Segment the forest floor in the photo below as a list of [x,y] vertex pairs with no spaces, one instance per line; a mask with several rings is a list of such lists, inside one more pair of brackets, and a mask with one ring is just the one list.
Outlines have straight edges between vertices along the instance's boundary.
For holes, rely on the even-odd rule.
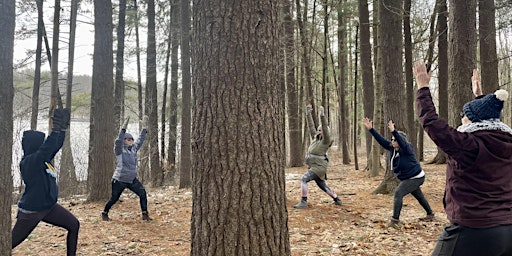
[[[448,222],[442,207],[442,201],[445,179],[445,165],[430,165],[422,163],[427,178],[422,188],[436,215],[433,222],[420,222],[418,218],[423,217],[425,212],[411,195],[406,196],[401,214],[402,224],[398,230],[387,226],[392,210],[392,195],[375,195],[371,193],[382,181],[383,174],[373,178],[368,178],[368,172],[363,170],[367,161],[361,156],[359,160],[360,170],[355,170],[354,159],[349,165],[343,165],[335,152],[331,152],[331,162],[329,167],[327,184],[339,195],[343,202],[342,206],[332,205],[330,197],[319,189],[314,182],[310,183],[309,209],[294,209],[293,205],[300,200],[300,177],[305,171],[307,167],[286,169],[287,177],[287,204],[291,252],[293,256],[312,255],[396,255],[404,256],[430,255],[435,245],[437,237]],[[100,216],[104,203],[85,203],[84,195],[60,201],[63,206],[69,209],[81,222],[77,255],[190,255],[190,226],[192,199],[191,190],[171,187],[156,189],[148,188],[149,205],[150,215],[154,220],[148,223],[141,220],[138,197],[127,190],[121,198],[122,202],[117,203],[109,213],[113,221],[107,222],[102,221]],[[41,222],[27,240],[13,250],[13,256],[30,255],[65,255],[65,243],[66,231]],[[13,205],[12,210],[13,224],[17,208]]]

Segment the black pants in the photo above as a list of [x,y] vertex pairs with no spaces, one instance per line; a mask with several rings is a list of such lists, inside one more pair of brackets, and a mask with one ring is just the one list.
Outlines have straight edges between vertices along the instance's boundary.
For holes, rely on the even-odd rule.
[[500,226],[489,228],[469,228],[453,224],[446,227],[439,237],[439,238],[431,256],[512,256],[512,225]]
[[132,191],[139,196],[140,201],[140,205],[142,212],[147,211],[147,196],[146,191],[142,183],[136,178],[132,183],[121,182],[114,179],[112,181],[112,190],[111,197],[105,206],[104,211],[108,213],[110,209],[119,199],[123,191],[127,188]]
[[422,191],[420,187],[425,181],[425,177],[421,177],[421,178],[402,180],[396,189],[394,194],[393,217],[395,219],[399,219],[401,211],[403,204],[403,198],[409,193],[413,195],[414,197],[424,209],[427,214],[431,214],[432,210]]
[[80,224],[77,218],[73,214],[63,207],[56,203],[52,208],[42,211],[34,213],[24,213],[18,210],[17,219],[12,231],[12,248],[14,248],[24,241],[39,223],[41,221],[48,223],[52,225],[64,228],[68,231],[67,238],[67,256],[76,255],[78,235]]

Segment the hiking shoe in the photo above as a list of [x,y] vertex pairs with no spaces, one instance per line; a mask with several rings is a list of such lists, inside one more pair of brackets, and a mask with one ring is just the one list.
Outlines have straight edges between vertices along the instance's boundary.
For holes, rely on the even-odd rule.
[[152,221],[152,218],[150,218],[148,213],[149,212],[145,211],[143,212],[142,213],[142,220],[147,221]]
[[342,205],[342,201],[338,198],[335,198],[333,204],[336,205],[341,206]]
[[433,213],[429,214],[428,213],[425,217],[419,218],[420,221],[424,221],[429,222],[434,220],[435,218],[435,214]]
[[397,228],[399,227],[400,222],[399,220],[392,217],[390,220],[389,225],[388,223],[388,227]]
[[298,204],[294,205],[294,208],[298,209],[307,208],[308,206],[307,201],[301,200]]
[[102,212],[101,215],[103,221],[111,221],[111,219],[109,217],[107,212]]

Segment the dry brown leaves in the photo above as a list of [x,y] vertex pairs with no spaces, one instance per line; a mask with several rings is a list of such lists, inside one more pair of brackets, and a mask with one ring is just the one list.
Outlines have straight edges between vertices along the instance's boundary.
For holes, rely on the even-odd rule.
[[[339,195],[343,202],[343,207],[332,205],[330,197],[318,188],[314,182],[310,182],[309,209],[299,209],[292,208],[300,199],[299,178],[307,168],[287,168],[287,203],[289,218],[289,230],[292,255],[398,255],[402,256],[421,255],[430,255],[438,235],[447,221],[442,206],[445,165],[423,165],[427,178],[422,188],[436,214],[436,220],[432,222],[421,222],[417,219],[426,214],[411,194],[405,198],[401,216],[402,225],[397,229],[386,227],[392,212],[392,195],[371,195],[372,190],[380,184],[382,177],[369,178],[367,171],[355,170],[353,164],[343,165],[336,161],[340,157],[332,157],[327,184]],[[78,255],[188,255],[190,251],[190,243],[191,191],[168,187],[163,189],[148,189],[150,214],[154,221],[148,223],[141,220],[137,196],[128,191],[123,194],[122,201],[117,203],[110,212],[111,222],[101,221],[100,214],[105,203],[84,203],[83,196],[59,202],[72,211],[81,223],[78,250]],[[13,255],[65,255],[65,242],[66,232],[62,229],[41,222],[27,240],[13,250]],[[13,205],[12,211],[14,223],[17,208]]]

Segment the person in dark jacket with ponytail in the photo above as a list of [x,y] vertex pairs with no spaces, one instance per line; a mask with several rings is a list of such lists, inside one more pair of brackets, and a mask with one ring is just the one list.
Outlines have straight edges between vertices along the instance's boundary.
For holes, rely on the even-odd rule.
[[462,110],[461,121],[462,125],[456,128],[451,127],[446,120],[439,117],[434,106],[429,87],[431,74],[426,71],[425,64],[421,61],[415,64],[413,69],[418,87],[416,98],[417,111],[419,116],[419,120],[425,131],[435,144],[446,153],[447,159],[445,195],[443,200],[447,217],[450,223],[440,235],[432,256],[448,255],[479,256],[512,256],[512,129],[500,120],[501,112],[509,93],[502,89],[483,96],[477,70],[473,70],[472,83],[472,88],[475,99],[466,103]]
[[70,121],[70,113],[68,109],[55,109],[53,117],[53,126],[52,131],[46,139],[44,133],[36,130],[28,130],[23,132],[22,143],[24,154],[20,162],[20,167],[21,177],[25,185],[25,189],[18,203],[17,219],[12,231],[12,247],[13,249],[26,239],[38,224],[41,220],[52,225],[64,228],[68,231],[67,238],[67,255],[76,255],[78,235],[80,224],[76,217],[66,209],[57,203],[58,196],[57,175],[52,163],[54,157],[62,146],[65,138],[65,133]]
[[363,118],[363,124],[382,147],[389,151],[389,159],[391,168],[395,176],[401,181],[396,189],[394,195],[393,215],[389,224],[390,227],[398,227],[401,210],[403,203],[403,198],[408,194],[412,194],[426,212],[426,216],[419,219],[423,221],[430,221],[434,219],[434,214],[420,187],[425,182],[425,173],[422,169],[419,162],[416,158],[412,144],[407,141],[406,133],[396,130],[392,119],[388,123],[388,127],[392,135],[391,141],[387,140],[374,129],[372,121],[367,118]]

